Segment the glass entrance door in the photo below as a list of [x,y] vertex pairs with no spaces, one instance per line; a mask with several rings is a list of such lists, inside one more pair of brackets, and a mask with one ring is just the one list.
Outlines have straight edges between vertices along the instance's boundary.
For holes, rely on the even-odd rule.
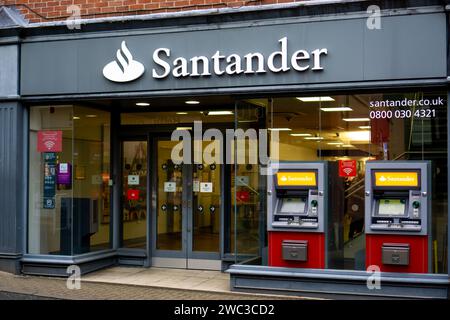
[[147,141],[142,138],[141,139],[122,141],[121,147],[122,187],[121,216],[122,223],[121,226],[121,248],[133,250],[146,250],[147,246],[147,210],[148,162]]
[[153,151],[150,156],[153,160],[154,166],[153,185],[155,186],[152,198],[153,199],[152,262],[154,266],[201,269],[220,269],[221,265],[220,259],[221,209],[221,171],[220,165],[188,164],[175,164],[172,160],[172,150],[179,142],[155,137],[153,145]]

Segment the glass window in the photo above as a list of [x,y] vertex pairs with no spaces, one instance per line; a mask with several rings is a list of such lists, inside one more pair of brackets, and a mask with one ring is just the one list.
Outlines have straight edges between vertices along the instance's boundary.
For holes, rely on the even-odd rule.
[[231,214],[228,221],[230,240],[227,248],[237,262],[247,261],[253,263],[260,260],[265,254],[266,240],[264,197],[265,193],[265,178],[260,176],[260,166],[258,160],[258,154],[266,150],[259,150],[258,141],[259,129],[265,127],[266,109],[267,99],[261,99],[261,101],[257,100],[236,103],[234,140],[230,147],[231,155]]
[[[361,93],[342,95],[318,94],[311,96],[300,94],[287,97],[278,97],[270,99],[252,99],[243,101],[242,105],[250,103],[261,105],[267,110],[267,128],[272,135],[276,132],[279,137],[279,143],[272,142],[270,148],[271,158],[283,161],[329,161],[330,167],[335,168],[330,196],[335,200],[329,211],[327,236],[328,242],[328,267],[332,269],[365,270],[365,205],[364,200],[365,166],[367,161],[378,160],[426,160],[431,162],[431,207],[432,212],[430,245],[431,251],[432,273],[447,273],[446,259],[447,245],[446,241],[448,204],[447,199],[447,95],[445,91],[413,92]],[[346,161],[355,165],[351,175],[339,174],[338,165]],[[382,206],[382,212],[389,210],[402,211],[403,205],[392,198],[389,203],[391,207]],[[236,233],[235,243],[245,242],[245,234]],[[265,264],[263,249],[261,262]],[[265,203],[261,208],[266,211]],[[234,188],[238,188],[237,180]]]
[[109,189],[110,155],[110,117],[108,112],[86,107],[69,105],[58,106],[32,107],[30,111],[30,140],[29,161],[30,159],[28,252],[34,254],[73,255],[110,248],[110,194]]
[[147,164],[147,141],[123,141],[122,146],[122,247],[129,248],[146,249],[147,223],[147,177],[148,173]]

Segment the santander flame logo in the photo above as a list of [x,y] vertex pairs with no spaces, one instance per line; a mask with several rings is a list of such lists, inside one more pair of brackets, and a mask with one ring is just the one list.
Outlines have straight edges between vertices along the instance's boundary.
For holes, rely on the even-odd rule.
[[127,47],[125,41],[122,41],[120,50],[118,48],[116,55],[117,61],[115,60],[107,64],[103,69],[103,73],[104,77],[111,81],[116,82],[129,82],[138,79],[144,73],[145,69],[144,65],[137,61],[133,60],[133,56]]

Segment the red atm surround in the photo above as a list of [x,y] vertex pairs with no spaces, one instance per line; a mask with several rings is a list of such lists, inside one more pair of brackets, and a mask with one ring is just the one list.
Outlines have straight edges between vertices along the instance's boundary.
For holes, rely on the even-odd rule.
[[[366,247],[366,267],[378,266],[382,272],[405,273],[428,273],[431,260],[430,253],[431,221],[429,221],[431,215],[430,194],[431,161],[379,161],[370,161],[366,162],[365,217]],[[389,201],[384,201],[381,209],[382,200],[397,199],[407,199],[404,203],[403,208],[399,207],[394,209],[388,207]],[[383,252],[386,256],[387,261],[383,265]],[[396,256],[402,261],[396,260]]]
[[[378,234],[366,234],[366,267],[372,265],[376,265],[380,267],[380,271],[385,272],[421,273],[428,273],[428,245],[429,243],[428,236],[406,235],[400,235],[392,234],[394,235]],[[409,244],[410,248],[410,254],[409,256],[410,262],[408,266],[383,265],[382,260],[382,247],[384,243],[388,243]]]
[[[325,237],[324,233],[300,232],[283,232],[269,232],[269,266],[297,268],[306,268],[325,269]],[[307,261],[290,261],[282,259],[282,244],[283,240],[304,240],[308,241]]]

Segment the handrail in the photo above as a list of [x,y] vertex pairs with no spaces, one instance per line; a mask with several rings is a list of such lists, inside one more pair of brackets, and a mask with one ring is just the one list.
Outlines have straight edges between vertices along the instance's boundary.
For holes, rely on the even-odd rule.
[[359,233],[354,236],[353,238],[349,239],[343,243],[344,246],[360,237],[360,236],[364,235],[364,231],[363,231]]
[[398,160],[404,156],[404,155],[409,154],[432,154],[447,153],[447,152],[443,150],[441,151],[406,151],[402,153],[392,160]]
[[357,189],[350,193],[345,196],[345,198],[348,198],[357,192],[365,187],[363,184],[362,186],[361,186]]
[[362,179],[357,181],[356,183],[351,185],[346,191],[348,192],[353,189],[359,185],[364,182],[364,178]]

